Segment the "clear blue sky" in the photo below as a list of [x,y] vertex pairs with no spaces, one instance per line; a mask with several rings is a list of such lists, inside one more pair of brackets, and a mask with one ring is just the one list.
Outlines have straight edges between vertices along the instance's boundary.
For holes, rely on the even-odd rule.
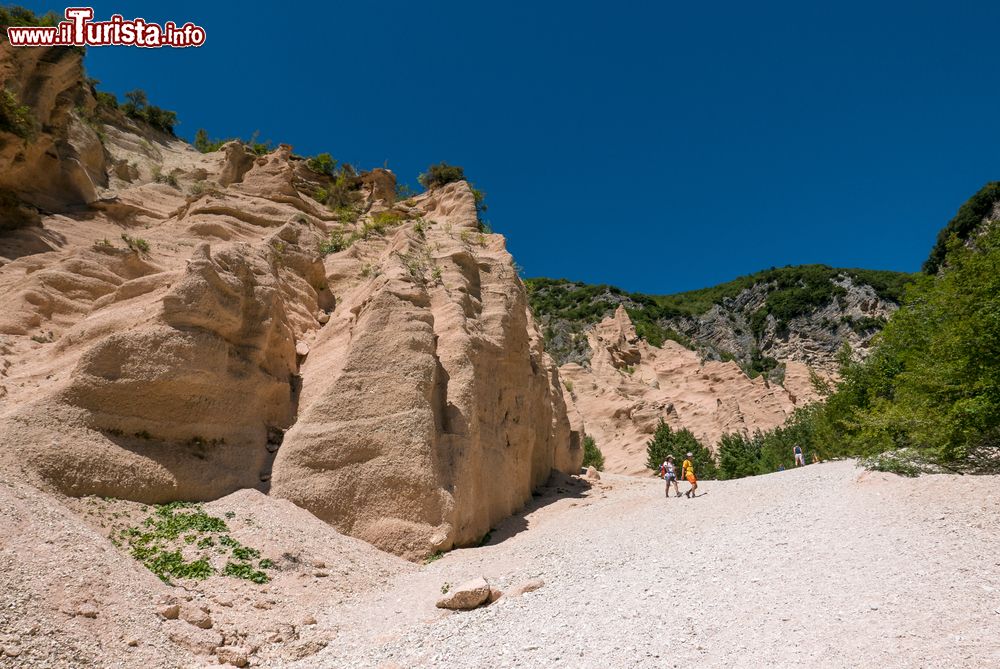
[[[254,12],[211,2],[96,2],[97,19],[117,12],[154,21],[192,21],[207,28],[207,44],[199,49],[92,48],[86,58],[89,73],[115,94],[142,86],[153,103],[179,112],[179,134],[190,139],[200,126],[216,137],[239,135],[290,143],[302,155],[325,151],[362,167],[387,165],[411,184],[429,162],[457,163],[488,194],[489,218],[529,276],[564,277],[660,294],[701,287],[771,266],[806,263],[916,271],[938,232],[964,200],[988,180],[998,179],[1000,95],[997,40],[1000,6],[997,2],[736,3],[465,2],[240,3]],[[36,10],[63,8],[27,1]]]

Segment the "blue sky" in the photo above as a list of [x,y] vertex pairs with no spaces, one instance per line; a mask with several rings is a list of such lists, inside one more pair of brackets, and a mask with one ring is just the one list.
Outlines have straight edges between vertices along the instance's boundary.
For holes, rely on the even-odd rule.
[[[94,4],[98,20],[116,12],[153,21],[194,22],[207,28],[207,44],[198,49],[91,48],[87,54],[87,72],[116,94],[142,86],[153,103],[179,112],[178,134],[189,138],[202,126],[213,136],[249,136],[289,143],[302,155],[325,151],[362,167],[388,166],[410,183],[431,161],[457,163],[488,196],[488,217],[528,276],[549,276],[615,284],[627,289],[665,293],[707,286],[770,266],[806,263],[916,271],[938,232],[965,199],[997,174],[1000,90],[996,83],[1000,3],[802,3],[382,2],[253,4],[125,2]],[[62,6],[25,2],[32,9],[62,11]]]

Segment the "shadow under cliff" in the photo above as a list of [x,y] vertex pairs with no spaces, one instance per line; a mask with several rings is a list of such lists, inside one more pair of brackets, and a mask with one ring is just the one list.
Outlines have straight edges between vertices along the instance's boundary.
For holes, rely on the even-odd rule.
[[485,546],[492,546],[507,540],[530,528],[529,516],[543,508],[564,499],[583,499],[594,487],[585,479],[573,477],[554,470],[547,482],[533,492],[531,500],[518,512],[505,519],[489,532],[488,539],[480,545]]

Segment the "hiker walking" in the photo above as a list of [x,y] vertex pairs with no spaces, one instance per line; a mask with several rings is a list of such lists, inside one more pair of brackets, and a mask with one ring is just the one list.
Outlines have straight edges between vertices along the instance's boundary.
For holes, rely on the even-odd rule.
[[805,465],[804,455],[801,446],[798,444],[796,444],[793,449],[794,461],[796,467]]
[[686,458],[683,462],[681,476],[687,480],[691,484],[691,488],[685,493],[685,496],[691,498],[696,496],[697,480],[693,469],[693,465],[691,461],[693,454],[689,451]]
[[673,460],[673,455],[667,457],[663,464],[662,469],[664,473],[663,477],[665,481],[665,493],[667,498],[670,498],[670,486],[672,481],[676,494],[676,498],[680,496],[677,479],[675,472],[675,466]]

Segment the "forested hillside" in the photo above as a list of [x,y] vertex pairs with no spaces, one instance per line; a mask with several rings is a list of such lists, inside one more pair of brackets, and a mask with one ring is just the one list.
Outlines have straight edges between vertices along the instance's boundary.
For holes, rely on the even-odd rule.
[[904,288],[913,276],[899,272],[853,269],[838,269],[818,264],[769,269],[708,288],[668,295],[630,293],[609,285],[590,285],[565,280],[541,278],[527,280],[532,309],[542,324],[548,349],[559,362],[586,362],[589,358],[585,330],[624,304],[640,336],[657,347],[669,338],[702,353],[707,359],[737,359],[751,375],[768,374],[780,381],[780,360],[794,359],[828,369],[834,365],[835,355],[845,342],[857,348],[864,348],[902,298]]
[[[721,475],[728,478],[773,471],[797,443],[822,458],[845,455],[867,456],[871,466],[911,475],[933,467],[992,472],[1000,470],[1000,231],[998,206],[1000,189],[994,181],[975,194],[943,230],[922,274],[908,286],[901,307],[889,320],[866,360],[860,363],[846,351],[841,354],[840,381],[830,389],[826,401],[800,410],[785,427],[759,435],[730,435],[721,439],[719,452]],[[970,216],[980,216],[973,225]]]

